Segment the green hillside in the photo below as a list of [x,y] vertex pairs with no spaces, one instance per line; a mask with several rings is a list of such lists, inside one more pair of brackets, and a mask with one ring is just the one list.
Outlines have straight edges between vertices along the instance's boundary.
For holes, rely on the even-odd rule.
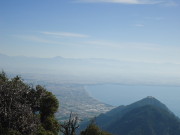
[[[104,114],[99,115],[96,119],[96,122],[98,126],[102,128],[102,129],[111,133],[114,135],[176,135],[180,134],[180,120],[162,103],[158,100],[152,97],[148,97],[141,100],[126,106],[120,106]],[[81,126],[81,128],[85,128],[88,123],[89,122],[84,122]]]
[[123,116],[120,119],[118,118],[105,129],[115,135],[176,135],[180,134],[180,123],[178,118],[177,118],[171,113],[166,110],[164,110],[161,108],[156,107],[152,105],[147,105],[142,107],[136,108],[128,112]]

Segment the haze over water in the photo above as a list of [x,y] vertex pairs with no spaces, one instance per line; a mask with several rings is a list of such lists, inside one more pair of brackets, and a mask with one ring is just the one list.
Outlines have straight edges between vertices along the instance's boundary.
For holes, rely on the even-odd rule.
[[148,96],[152,96],[159,100],[163,103],[172,111],[178,116],[180,116],[180,106],[179,108],[180,100],[179,96],[180,94],[180,87],[178,86],[166,86],[140,85],[130,85],[110,84],[100,84],[98,85],[89,85],[85,87],[88,93],[93,97],[98,100],[111,105],[116,106],[123,105],[127,105],[139,100]]

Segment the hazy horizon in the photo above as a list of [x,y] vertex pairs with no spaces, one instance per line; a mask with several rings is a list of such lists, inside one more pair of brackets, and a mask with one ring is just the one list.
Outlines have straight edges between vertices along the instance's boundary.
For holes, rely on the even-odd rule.
[[[25,75],[29,74],[31,76],[30,78],[46,80],[47,81],[63,83],[91,84],[102,83],[117,83],[130,85],[128,84],[152,85],[163,85],[167,86],[169,85],[180,86],[179,78],[180,74],[171,73],[166,71],[176,69],[180,68],[180,65],[174,64],[173,66],[168,63],[147,63],[124,61],[109,59],[76,59],[59,57],[49,58],[24,57],[22,56],[11,57],[4,55],[0,55],[0,60],[1,62],[0,69],[8,73],[12,73],[16,74]],[[162,75],[159,71],[167,73]]]
[[[180,10],[180,2],[177,0],[124,0],[72,0],[65,1],[61,0],[37,0],[26,1],[20,0],[7,0],[5,1],[0,1],[0,54],[4,54],[12,57],[1,58],[0,65],[0,69],[11,71],[20,71],[20,73],[33,73],[58,75],[63,77],[68,76],[67,82],[73,78],[72,80],[78,80],[86,82],[90,81],[99,82],[130,83],[149,84],[180,85],[180,40],[179,36],[180,20],[179,14]],[[25,56],[24,60],[21,56]]]

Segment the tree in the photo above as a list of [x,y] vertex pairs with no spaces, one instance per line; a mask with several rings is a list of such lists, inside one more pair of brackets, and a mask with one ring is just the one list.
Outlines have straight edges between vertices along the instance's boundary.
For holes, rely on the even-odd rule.
[[[57,135],[59,130],[59,124],[57,120],[55,119],[54,114],[57,110],[59,105],[58,101],[54,95],[50,92],[49,93],[46,89],[39,85],[34,88],[27,84],[23,82],[23,81],[19,76],[9,79],[5,73],[1,71],[0,76],[0,134],[4,134],[11,135],[13,132],[13,135],[17,134],[18,135],[22,134],[23,135],[33,135],[41,133],[42,131],[48,135]],[[47,126],[47,124],[49,125],[51,126]]]
[[33,111],[31,107],[32,106],[32,102],[31,104],[28,99],[29,93],[30,92],[32,88],[27,85],[24,83],[23,82],[20,77],[17,76],[11,79],[7,78],[6,74],[3,71],[0,75],[0,124],[3,129],[10,129],[15,130],[21,133],[21,134],[25,134],[30,135],[37,131],[37,128],[39,124],[39,120],[37,115],[33,113]]
[[73,115],[73,113],[71,112],[68,120],[63,122],[63,123],[60,124],[60,131],[65,135],[75,135],[76,133],[76,131],[79,127],[78,122],[79,124],[79,119],[77,115]]
[[94,120],[91,121],[91,122],[83,132],[82,130],[80,135],[112,135],[110,133],[103,131],[95,124]]
[[[45,91],[45,95],[42,97],[40,105],[40,116],[42,117],[40,117],[42,125],[44,129],[50,131],[55,135],[57,135],[60,129],[60,126],[58,122],[55,118],[54,114],[57,112],[59,105],[59,103],[57,99],[51,92]],[[43,89],[45,88],[40,88]]]

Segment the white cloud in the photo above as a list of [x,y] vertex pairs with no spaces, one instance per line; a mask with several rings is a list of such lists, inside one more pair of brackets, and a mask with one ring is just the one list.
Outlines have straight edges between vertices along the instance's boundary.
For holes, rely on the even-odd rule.
[[93,3],[115,3],[130,4],[155,4],[163,2],[162,0],[74,0],[77,2]]
[[87,35],[74,33],[62,32],[41,32],[42,34],[55,36],[60,37],[68,37],[81,38],[85,38],[90,36]]
[[53,44],[63,44],[63,43],[50,40],[44,39],[46,38],[41,38],[36,36],[30,35],[14,35],[14,37],[19,38],[25,40],[29,40],[30,41],[42,43]]
[[119,4],[117,3],[122,4],[160,4],[166,7],[171,7],[178,6],[177,2],[176,2],[173,0],[74,0],[75,2],[86,3],[115,3]]
[[95,40],[97,41],[88,41],[83,43],[83,44],[87,44],[92,46],[101,47],[113,48],[118,49],[128,49],[126,50],[133,49],[131,50],[135,49],[140,50],[153,51],[157,51],[161,50],[161,46],[157,44],[149,43],[141,43],[125,42],[117,42],[105,41],[101,41]]

